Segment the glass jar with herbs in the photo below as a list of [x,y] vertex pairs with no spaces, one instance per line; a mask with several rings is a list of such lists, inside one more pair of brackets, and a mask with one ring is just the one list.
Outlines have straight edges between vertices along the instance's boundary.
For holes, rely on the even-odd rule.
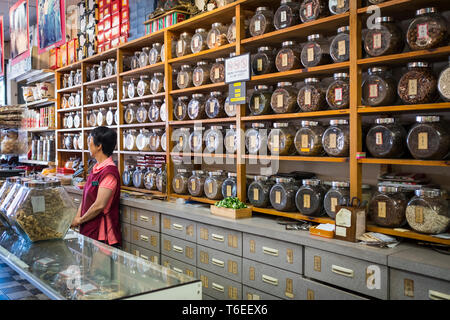
[[216,153],[218,152],[223,153],[223,127],[221,126],[214,125],[209,128],[209,129],[205,131],[204,140],[205,138],[205,152],[210,153]]
[[300,18],[303,23],[310,22],[329,15],[328,1],[324,0],[305,0],[301,3],[299,12],[300,14]]
[[209,172],[204,184],[204,190],[205,194],[208,199],[219,200],[223,198],[222,193],[222,186],[226,178],[226,176],[223,171],[219,170],[217,171]]
[[297,98],[297,103],[299,106],[301,111],[306,112],[310,112],[319,111],[323,109],[326,105],[326,89],[322,83],[321,83],[319,78],[306,78],[304,81],[305,85],[301,87],[298,93]]
[[270,192],[270,202],[272,207],[276,210],[286,212],[292,212],[296,211],[296,207],[295,198],[297,192],[300,186],[298,182],[294,178],[282,177],[278,177],[275,179],[276,183],[271,189]]
[[301,214],[314,217],[323,215],[324,211],[323,207],[324,199],[327,190],[322,184],[320,180],[316,179],[302,179],[302,186],[298,190],[295,196],[295,202],[297,208]]
[[149,106],[148,117],[151,122],[155,122],[162,121],[160,117],[160,110],[162,102],[162,100],[160,99],[153,99],[151,105]]
[[425,104],[434,102],[437,97],[437,80],[432,71],[431,66],[428,62],[412,62],[408,64],[408,70],[400,79],[398,83],[397,92],[402,101],[407,104]]
[[295,154],[296,149],[295,148],[294,141],[295,133],[295,129],[286,122],[282,123],[274,123],[273,127],[270,131],[268,138],[268,147],[272,155],[286,156]]
[[193,120],[204,119],[206,115],[205,110],[206,105],[205,107],[206,100],[203,94],[199,93],[192,95],[192,98],[189,102],[187,108],[187,113],[190,119]]
[[297,132],[295,136],[294,141],[295,147],[299,155],[304,156],[320,156],[324,154],[322,142],[322,138],[325,131],[325,128],[316,121],[301,121],[301,128]]
[[333,75],[334,81],[328,86],[326,94],[326,99],[330,109],[335,110],[341,109],[345,109],[349,107],[350,96],[349,93],[350,89],[349,80],[349,75],[346,73],[336,73]]
[[300,23],[299,15],[300,3],[292,0],[281,0],[280,6],[275,13],[274,18],[274,26],[276,30],[278,30],[293,26]]
[[251,61],[252,73],[255,75],[259,75],[271,73],[275,72],[275,56],[274,49],[268,46],[258,47],[258,52],[252,56]]
[[364,48],[366,52],[369,56],[375,57],[385,55],[397,53],[401,52],[404,46],[403,36],[401,30],[395,23],[394,19],[391,17],[375,17],[375,24],[380,27],[367,30],[364,37]]
[[245,143],[248,154],[267,154],[267,141],[268,131],[264,123],[252,123],[252,127],[246,130],[245,137]]
[[292,113],[297,110],[297,89],[293,86],[291,82],[279,82],[276,88],[271,97],[271,107],[274,112],[278,114]]
[[224,82],[225,78],[225,67],[224,63],[225,59],[223,58],[217,58],[212,66],[210,70],[210,79],[212,83],[217,83]]
[[366,147],[371,155],[377,158],[401,158],[405,152],[405,141],[407,133],[403,126],[397,123],[394,118],[378,118],[369,130],[366,137]]
[[270,204],[270,191],[275,183],[274,180],[267,176],[255,176],[253,182],[249,186],[247,192],[250,204],[256,207],[263,208],[267,208]]
[[198,61],[197,64],[196,68],[194,69],[192,74],[194,86],[198,87],[199,86],[205,85],[211,82],[210,77],[210,72],[211,68],[210,64],[206,61]]
[[208,48],[207,41],[208,36],[208,32],[203,28],[199,28],[195,30],[195,34],[192,36],[190,45],[192,53],[197,53]]
[[400,227],[404,225],[406,221],[405,213],[407,204],[407,199],[405,193],[401,192],[401,188],[390,186],[378,186],[378,193],[375,193],[369,204],[369,216],[371,221],[377,225],[383,227]]
[[273,93],[267,85],[257,85],[250,98],[250,101],[248,105],[249,109],[251,115],[255,116],[268,114],[272,113],[271,102],[271,98]]
[[204,196],[204,186],[207,175],[206,175],[205,171],[201,170],[193,170],[191,175],[188,180],[188,190],[191,195],[196,197],[200,197]]
[[350,193],[350,184],[347,182],[333,181],[331,184],[331,187],[327,192],[324,197],[324,207],[326,212],[328,216],[334,219],[336,215],[336,206],[344,204],[344,201],[349,199]]
[[278,71],[281,72],[292,70],[300,67],[300,61],[301,49],[295,41],[284,41],[282,44],[282,48],[278,51],[275,60],[275,64]]
[[219,47],[228,43],[227,36],[228,27],[219,22],[217,22],[212,24],[212,29],[208,32],[207,41],[208,48],[211,49],[217,47]]
[[312,34],[307,37],[308,42],[303,46],[301,53],[301,61],[304,67],[308,68],[329,63],[331,62],[330,49],[330,44],[328,40],[324,38],[322,34]]
[[191,46],[192,34],[188,32],[183,32],[180,36],[180,37],[176,44],[176,56],[179,57],[190,54],[192,53]]
[[350,59],[350,26],[345,26],[337,29],[337,34],[332,40],[330,46],[330,55],[334,62],[344,62]]
[[225,117],[225,113],[224,108],[225,97],[223,95],[220,91],[212,91],[211,93],[210,91],[210,97],[207,99],[206,103],[206,107],[205,111],[208,118],[220,118]]
[[181,69],[178,73],[177,78],[177,85],[179,89],[184,89],[193,85],[193,72],[192,68],[188,65],[183,65],[182,64]]
[[416,17],[410,24],[407,31],[406,38],[408,44],[411,50],[422,50],[440,47],[448,44],[448,25],[447,21],[443,15],[439,13],[437,8],[433,7],[428,7],[416,11]]
[[349,151],[350,133],[349,129],[348,120],[342,119],[337,120],[330,120],[330,125],[325,131],[322,138],[322,143],[324,150],[329,156],[336,157],[346,157],[349,155]]
[[369,106],[386,106],[391,105],[395,102],[397,98],[396,91],[397,86],[395,81],[387,67],[372,67],[368,69],[368,75],[364,81],[362,87],[362,100],[364,105]]

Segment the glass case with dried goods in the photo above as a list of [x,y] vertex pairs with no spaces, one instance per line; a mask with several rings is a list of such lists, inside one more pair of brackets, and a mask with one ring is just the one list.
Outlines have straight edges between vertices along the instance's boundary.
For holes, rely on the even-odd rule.
[[436,7],[431,7],[427,8],[423,8],[416,11],[416,17],[410,24],[407,31],[406,38],[408,44],[411,50],[422,50],[440,47],[448,44],[448,24],[446,18],[440,13]]
[[175,193],[180,194],[188,194],[188,182],[190,175],[190,174],[187,169],[178,169],[176,174],[175,174],[172,182],[173,190]]
[[99,65],[97,64],[95,64],[95,66],[94,64],[90,70],[90,79],[88,80],[93,81],[94,81],[98,79],[99,79],[98,74]]
[[329,108],[333,110],[344,109],[349,108],[350,93],[349,76],[347,73],[336,73],[333,75],[334,81],[328,86],[326,94],[326,98]]
[[220,118],[225,117],[225,113],[224,108],[225,97],[223,95],[220,91],[212,91],[211,93],[210,91],[210,96],[207,100],[205,106],[206,107],[205,112],[209,119],[210,118]]
[[299,9],[300,19],[303,23],[309,22],[329,15],[328,0],[304,0],[301,4]]
[[144,173],[145,167],[135,167],[137,168],[133,171],[132,176],[133,186],[136,188],[143,188],[144,186]]
[[117,96],[117,87],[116,83],[110,83],[108,88],[106,92],[106,100],[110,102],[116,100]]
[[124,135],[125,141],[124,146],[125,150],[130,151],[138,151],[136,143],[137,137],[137,132],[135,129],[131,129],[127,131],[128,132]]
[[250,98],[249,105],[248,103],[249,110],[251,115],[255,116],[268,114],[272,113],[271,100],[273,92],[269,88],[267,85],[257,85]]
[[75,81],[75,74],[76,72],[72,70],[71,72],[70,70],[69,76],[67,81],[68,87],[71,87],[75,85],[74,83]]
[[407,135],[407,145],[411,154],[415,159],[428,160],[443,160],[448,156],[450,149],[450,131],[446,122],[442,121],[439,116],[416,116],[416,122],[409,131]]
[[173,110],[175,119],[180,121],[187,120],[188,118],[188,108],[189,98],[186,96],[179,96],[174,106]]
[[274,15],[274,19],[273,21],[274,27],[278,30],[293,26],[300,23],[299,15],[300,3],[292,0],[281,0],[280,7],[276,11]]
[[156,186],[159,192],[165,193],[166,191],[167,178],[166,169],[164,168],[160,168],[156,178]]
[[67,118],[66,119],[66,127],[70,129],[73,128],[73,119],[74,113],[72,112],[68,112],[70,113],[66,114]]
[[326,89],[324,85],[320,81],[320,79],[316,78],[306,78],[304,81],[305,84],[299,89],[297,97],[297,102],[302,112],[310,112],[319,111],[326,107]]
[[203,131],[206,129],[203,127],[198,127],[194,126],[194,129],[189,138],[189,146],[190,150],[194,153],[202,153],[202,152],[204,148]]
[[431,66],[428,62],[412,62],[408,64],[408,71],[399,79],[397,91],[400,98],[405,104],[419,104],[432,103],[437,97],[437,80],[432,71]]
[[106,125],[106,114],[107,112],[105,108],[100,108],[97,113],[97,126],[102,126]]
[[401,158],[405,152],[405,141],[407,133],[404,127],[396,122],[394,118],[378,118],[368,131],[366,138],[366,147],[372,156],[378,158]]
[[214,47],[219,47],[228,43],[227,36],[228,27],[219,22],[215,22],[217,23],[213,23],[211,28],[207,36],[207,44],[209,49],[216,48]]
[[161,62],[161,50],[162,44],[160,43],[153,43],[152,46],[152,48],[149,52],[149,64],[151,65]]
[[131,78],[128,85],[127,90],[127,98],[130,99],[134,98],[136,94],[136,87],[137,83],[136,79],[132,78]]
[[81,69],[77,69],[75,74],[74,77],[74,84],[75,86],[80,85],[81,85],[82,81],[82,74]]
[[75,95],[74,102],[74,106],[76,107],[80,107],[82,105],[81,96],[81,91],[78,91]]
[[400,227],[404,225],[406,221],[405,211],[408,202],[405,194],[399,187],[387,186],[379,186],[378,191],[374,195],[369,204],[369,216],[371,221],[377,225],[383,227]]
[[249,31],[252,37],[259,36],[274,30],[273,22],[274,16],[274,12],[268,7],[257,7],[254,16],[250,19]]
[[[0,189],[0,223],[5,227],[9,227],[9,224],[8,219],[6,213],[7,203],[13,200],[13,195],[16,193],[9,195],[9,194],[16,184],[16,182],[21,178],[17,177],[8,177],[2,185]],[[16,188],[20,188],[20,184],[18,184]],[[8,198],[8,202],[4,201]]]
[[188,188],[189,194],[196,197],[200,197],[204,196],[204,186],[207,175],[206,174],[203,170],[193,170],[191,175],[188,180]]
[[328,2],[330,12],[335,15],[337,14],[341,14],[347,12],[350,8],[350,0],[329,0],[329,4]]
[[219,170],[217,171],[209,172],[204,184],[204,192],[206,196],[208,199],[219,200],[223,198],[222,193],[222,186],[226,178],[226,174],[223,171]]
[[139,97],[142,97],[150,94],[150,79],[148,75],[142,75],[141,74],[140,79],[137,84],[136,91]]
[[232,124],[234,125],[230,125],[229,129],[226,130],[226,133],[224,139],[224,146],[227,153],[231,153],[232,154],[236,153],[238,145],[236,125]]
[[207,42],[208,34],[207,30],[203,28],[199,28],[195,30],[195,34],[192,36],[190,45],[192,53],[197,53],[208,48]]
[[181,69],[178,73],[177,78],[177,85],[179,89],[184,89],[193,85],[193,77],[192,79],[193,73],[193,69],[188,65],[183,65],[182,64]]
[[95,89],[91,91],[92,95],[92,104],[96,104],[99,103],[98,94],[100,90],[100,88],[99,87],[95,87],[97,88],[93,88]]
[[[251,56],[251,63],[252,73],[255,75],[259,75],[271,73],[275,72],[275,59],[276,55],[274,49],[274,48],[267,46],[263,46],[258,48],[258,52]],[[287,60],[282,60],[285,61]]]
[[180,38],[179,39],[176,43],[176,56],[179,57],[186,55],[193,53],[192,52],[191,46],[192,34],[188,32],[184,32],[180,34]]
[[150,134],[150,150],[153,152],[159,152],[163,151],[161,140],[164,133],[163,129],[159,128],[155,128],[157,129],[152,129],[152,131]]
[[124,186],[131,186],[132,182],[132,174],[134,170],[134,166],[130,165],[126,165],[122,174],[122,182]]
[[332,40],[330,46],[330,55],[334,62],[344,62],[350,60],[350,26],[345,26],[337,29],[337,34]]
[[362,101],[364,105],[369,106],[386,106],[391,105],[397,100],[396,89],[397,85],[391,73],[387,67],[373,67],[368,69],[368,75],[363,82],[362,89]]
[[64,94],[61,100],[61,109],[69,108],[68,99],[69,101],[70,94]]
[[14,221],[10,221],[8,216],[8,212],[12,212],[14,210],[13,205],[16,206],[18,202],[15,202],[15,198],[22,187],[24,182],[28,181],[29,179],[21,177],[16,177],[11,179],[11,185],[9,185],[9,190],[0,204],[0,216],[3,223],[5,227],[11,227]]
[[436,189],[419,189],[415,191],[415,195],[408,203],[406,209],[406,218],[409,225],[414,231],[427,234],[438,234],[446,232],[450,225],[450,216],[448,208],[448,203],[442,190]]
[[148,117],[151,122],[158,122],[163,120],[160,117],[160,110],[162,102],[162,100],[160,99],[153,99],[151,104],[148,110]]
[[267,208],[270,204],[270,191],[275,183],[274,180],[267,176],[255,176],[253,183],[252,181],[248,187],[247,194],[250,204],[256,207],[263,208]]
[[277,155],[282,156],[291,155],[295,154],[295,150],[294,139],[296,131],[292,124],[286,123],[274,123],[272,128],[268,137],[268,148],[272,155]]
[[329,156],[336,157],[346,157],[349,155],[349,151],[350,133],[349,129],[348,120],[341,119],[339,120],[330,120],[330,125],[325,131],[322,138],[322,143],[324,150]]
[[287,212],[291,212],[296,211],[296,207],[295,198],[297,192],[300,186],[298,182],[294,178],[282,177],[277,177],[275,180],[275,185],[271,188],[270,193],[270,201],[271,205],[275,210]]
[[140,151],[149,151],[150,149],[150,134],[148,130],[144,129],[140,129],[139,132],[139,133],[136,138],[136,148]]
[[[449,64],[441,71],[437,82],[437,88],[441,98],[445,101],[448,102],[450,101],[450,64]],[[450,63],[450,59],[449,57],[449,61]]]
[[141,53],[140,51],[138,58],[139,56],[139,67],[142,68],[148,65],[149,63],[150,47],[143,47]]
[[124,117],[124,121],[126,124],[130,124],[138,122],[137,121],[137,112],[138,106],[137,108],[136,104],[131,103],[125,106]]
[[210,78],[210,74],[211,66],[207,61],[198,61],[197,64],[196,68],[194,69],[192,74],[194,86],[198,87],[199,86],[205,85],[211,82]]
[[375,17],[375,23],[379,28],[368,29],[364,36],[364,48],[366,52],[369,56],[375,57],[385,55],[397,53],[401,52],[404,46],[403,35],[401,30],[396,24],[392,17]]
[[99,103],[102,103],[106,102],[106,98],[107,94],[108,86],[104,85],[102,85],[98,91],[97,94],[97,98]]
[[2,136],[1,143],[1,154],[16,154],[19,149],[20,149],[18,137],[19,137],[19,133],[17,129],[3,129],[5,130],[2,130],[1,138]]
[[274,112],[278,114],[291,113],[295,112],[298,108],[297,103],[297,89],[293,86],[291,82],[279,82],[271,97],[271,107]]
[[68,107],[71,108],[75,107],[75,99],[76,93],[71,93],[69,97],[68,98]]
[[302,179],[302,186],[298,190],[295,196],[295,200],[296,206],[299,212],[304,215],[311,216],[320,216],[324,214],[323,204],[325,195],[327,190],[323,185],[320,180],[316,179]]
[[[229,26],[227,32],[227,39],[228,43],[234,43],[236,40],[236,17],[232,17],[232,22]],[[243,21],[244,25],[244,35],[242,38],[246,37],[248,34],[248,30],[250,22],[250,21],[246,19]]]
[[144,187],[149,190],[155,190],[157,189],[156,185],[156,181],[157,173],[158,169],[154,167],[149,167],[151,168],[148,168],[144,175]]
[[210,71],[210,79],[212,83],[217,83],[224,82],[225,78],[225,67],[224,63],[225,59],[223,58],[217,58],[213,64],[212,65]]
[[278,51],[275,60],[275,64],[278,71],[281,72],[292,70],[300,67],[300,61],[301,49],[299,45],[294,41],[284,41],[282,44],[282,48]]
[[105,76],[107,77],[114,76],[112,75],[116,74],[116,60],[113,58],[111,58],[107,60],[107,63],[105,67]]
[[331,62],[330,49],[330,45],[329,41],[320,34],[312,34],[307,37],[308,42],[303,46],[300,57],[303,66],[308,68],[329,63]]
[[334,219],[336,215],[336,206],[344,204],[348,199],[350,195],[350,183],[346,182],[333,181],[331,184],[331,187],[327,192],[324,197],[324,207],[326,212],[328,216]]
[[295,136],[294,141],[295,147],[299,155],[304,156],[320,156],[324,154],[322,142],[322,138],[325,131],[325,128],[315,121],[301,121],[301,128],[297,132]]
[[187,113],[190,119],[193,120],[204,119],[206,116],[205,108],[206,100],[203,94],[199,93],[192,95],[192,98],[189,102],[187,108]]
[[218,152],[223,153],[223,137],[222,126],[212,126],[207,130],[205,132],[205,137],[204,135],[205,145],[205,152],[214,153]]
[[245,143],[248,154],[267,154],[267,142],[268,130],[264,123],[252,123],[252,127],[246,130],[245,137]]

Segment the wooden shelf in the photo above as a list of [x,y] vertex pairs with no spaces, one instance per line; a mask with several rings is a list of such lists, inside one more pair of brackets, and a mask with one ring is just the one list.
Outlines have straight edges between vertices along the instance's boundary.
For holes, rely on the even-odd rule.
[[121,154],[138,155],[147,155],[162,156],[166,156],[166,152],[160,152],[142,151],[120,151]]
[[209,119],[189,120],[185,120],[179,121],[177,120],[173,121],[169,121],[169,124],[174,126],[183,125],[192,125],[206,123],[215,123],[232,122],[236,122],[236,118],[234,117],[230,117],[228,118],[217,118]]
[[58,149],[55,151],[60,152],[75,153],[82,153],[83,151],[83,150],[67,149]]
[[46,161],[28,160],[19,160],[20,163],[30,164],[41,165],[50,166],[54,166],[57,164],[54,162]]
[[32,108],[41,107],[47,105],[54,104],[56,101],[56,99],[52,98],[47,98],[49,99],[44,99],[27,103],[19,105],[22,107]]
[[135,69],[120,73],[120,76],[129,78],[152,72],[164,71],[164,62],[160,62],[152,65],[148,65],[144,67]]
[[257,116],[246,116],[242,117],[242,121],[257,121],[272,120],[276,120],[285,119],[285,120],[301,118],[324,117],[330,117],[348,115],[349,113],[349,109],[344,109],[340,110],[328,110],[312,112],[300,112],[296,113],[278,114],[273,114]]
[[155,190],[151,190],[138,188],[123,186],[121,186],[121,190],[125,190],[139,192],[148,194],[152,194],[158,196],[167,196],[167,194],[159,192],[160,191]]
[[[375,5],[380,8],[383,16],[388,15],[394,14],[396,18],[412,17],[417,9],[432,6],[437,7],[441,9],[450,9],[450,3],[447,1],[441,1],[419,0],[392,0]],[[361,8],[360,7],[357,11],[358,14],[368,14],[367,10],[369,6]]]
[[81,106],[79,107],[74,107],[70,108],[58,109],[56,111],[57,113],[61,112],[65,112],[76,111],[81,110],[82,107]]
[[116,106],[117,104],[117,100],[112,100],[114,101],[108,101],[101,103],[94,104],[90,104],[84,105],[83,109],[92,109],[99,108],[107,106]]
[[88,87],[96,86],[104,84],[108,84],[108,86],[111,82],[116,83],[117,77],[116,75],[111,75],[113,76],[105,77],[104,77],[100,79],[96,79],[96,80],[83,83],[83,86]]
[[[94,129],[98,127],[84,127],[83,130],[85,131],[89,131]],[[109,126],[105,126],[112,129],[117,129],[117,125],[113,125]]]
[[245,160],[246,159],[255,159],[268,160],[291,161],[316,162],[330,162],[343,163],[348,162],[348,158],[344,157],[315,157],[293,156],[288,156],[266,155],[244,155]]
[[39,128],[27,128],[23,129],[26,130],[28,132],[46,132],[55,131],[56,129],[57,128],[41,127]]
[[378,107],[362,106],[358,107],[358,113],[364,114],[365,113],[393,113],[406,112],[427,111],[450,110],[450,102],[444,102],[442,103],[423,104],[409,105],[388,106]]
[[231,44],[227,44],[219,47],[205,50],[195,53],[175,58],[169,60],[168,63],[175,65],[187,64],[191,64],[195,63],[204,59],[210,60],[215,59],[221,57],[228,58],[230,52],[235,52],[235,48],[236,44],[232,42]]
[[70,87],[57,90],[58,93],[68,93],[80,91],[82,87],[82,85],[78,85]]
[[94,64],[101,61],[104,61],[110,58],[116,58],[117,56],[117,46],[106,51],[99,53],[96,54],[90,57],[83,59],[83,63]]
[[369,164],[382,164],[401,165],[424,166],[432,166],[449,167],[450,165],[450,160],[427,160],[405,159],[392,159],[370,158],[365,158],[363,159],[358,159],[359,164],[360,163]]
[[166,125],[166,123],[164,122],[153,122],[148,123],[142,123],[124,124],[120,125],[120,128],[122,129],[136,128],[155,127],[161,127]]
[[62,73],[67,73],[73,70],[80,69],[81,67],[81,62],[83,61],[78,61],[71,64],[60,68],[56,70],[57,72]]
[[185,157],[193,157],[212,158],[221,158],[236,159],[238,155],[234,154],[225,154],[205,153],[201,153],[177,152],[172,152],[171,151],[170,156]]
[[218,89],[223,88],[229,86],[223,82],[219,82],[221,83],[216,83],[195,87],[191,87],[183,89],[172,90],[170,93],[172,95],[176,95],[191,94],[201,92],[209,92],[212,90],[210,89],[215,89],[220,90]]
[[328,223],[335,224],[334,220],[328,217],[312,217],[293,212],[283,212],[268,208],[261,208],[253,207],[253,211],[256,212],[273,215],[280,216],[293,219],[309,221],[319,223]]
[[126,43],[119,45],[117,48],[126,53],[129,55],[134,55],[134,51],[141,51],[143,47],[151,47],[153,43],[159,42],[162,43],[164,42],[164,32],[168,29],[164,29],[150,34],[148,34],[140,38],[132,40]]
[[194,201],[203,203],[214,204],[221,200],[212,200],[207,198],[201,197],[196,197],[189,195],[183,195],[172,193],[171,192],[170,197],[186,199],[185,200],[189,201]]
[[165,96],[165,92],[164,92],[153,95],[148,95],[140,97],[139,96],[132,98],[122,99],[121,102],[124,103],[129,103],[134,102],[141,101],[149,99],[153,99],[164,98]]
[[438,243],[448,245],[450,245],[450,240],[443,239],[429,235],[419,233],[412,231],[401,231],[391,228],[385,228],[372,225],[369,224],[366,226],[366,230],[372,232],[376,232],[390,235],[399,237],[412,239],[424,241],[429,242]]
[[70,129],[68,128],[56,129],[56,132],[76,132],[84,130],[82,129],[86,130],[86,128],[81,128],[82,127],[78,128],[70,128]]

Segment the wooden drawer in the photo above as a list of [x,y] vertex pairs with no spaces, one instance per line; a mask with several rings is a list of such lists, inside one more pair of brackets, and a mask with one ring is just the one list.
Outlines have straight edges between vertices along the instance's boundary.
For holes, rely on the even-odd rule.
[[295,244],[258,236],[251,234],[243,233],[243,257],[277,267],[296,273],[302,274],[303,270],[303,246]]
[[218,300],[214,298],[204,294],[202,294],[202,300]]
[[132,244],[131,247],[131,252],[132,254],[141,258],[148,261],[158,264],[160,264],[160,253],[140,247],[136,245]]
[[130,216],[131,220],[131,224],[136,226],[157,232],[160,232],[160,214],[155,212],[150,211],[136,208],[131,208],[131,212]]
[[131,242],[131,225],[127,223],[123,222],[121,224],[122,237],[122,241]]
[[121,205],[120,208],[120,217],[121,221],[129,224],[131,222],[130,215],[130,207]]
[[161,232],[165,234],[193,242],[196,242],[196,223],[190,220],[174,217],[166,215],[161,215]]
[[204,246],[212,248],[229,253],[242,257],[242,233],[237,231],[232,230],[218,227],[210,225],[201,224],[197,224],[197,243]]
[[197,246],[197,265],[198,267],[206,270],[235,281],[240,282],[242,281],[242,258],[237,256],[232,255],[224,252],[198,245]]
[[192,265],[196,266],[196,244],[191,242],[187,241],[174,237],[169,236],[161,233],[161,241],[162,245],[161,248],[161,252],[165,255],[181,261]]
[[366,298],[326,285],[308,279],[302,278],[301,281],[301,289],[302,287],[301,298],[303,300],[367,300]]
[[243,286],[243,300],[281,300],[280,298],[263,292],[253,288],[248,287],[244,285]]
[[390,300],[450,300],[450,282],[428,277],[414,273],[398,270],[399,269],[390,268]]
[[210,296],[219,300],[242,300],[242,286],[241,284],[222,277],[209,272],[199,268],[197,270],[198,277],[202,282],[202,293],[206,295]]
[[124,251],[128,253],[131,253],[131,243],[126,241],[122,241],[122,251]]
[[172,270],[181,273],[183,273],[194,278],[197,278],[197,268],[194,266],[180,261],[164,255],[161,255],[161,264],[166,267],[171,269]]
[[263,292],[269,293],[283,299],[292,300],[299,300],[301,295],[300,296],[301,288],[300,275],[258,262],[257,262],[243,258],[243,279],[242,283],[247,286],[260,290]]
[[388,268],[383,265],[379,265],[366,261],[321,250],[309,247],[305,247],[305,276],[322,281],[370,296],[382,299],[388,299]]
[[131,239],[131,243],[137,245],[146,249],[152,250],[156,252],[160,252],[160,235],[159,233],[142,228],[134,226],[131,226],[131,232],[132,234]]

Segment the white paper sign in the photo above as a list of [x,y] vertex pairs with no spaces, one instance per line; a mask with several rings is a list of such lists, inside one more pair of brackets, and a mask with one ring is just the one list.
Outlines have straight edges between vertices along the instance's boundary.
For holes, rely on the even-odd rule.
[[226,84],[250,80],[250,53],[249,53],[229,58],[225,60],[225,82]]

